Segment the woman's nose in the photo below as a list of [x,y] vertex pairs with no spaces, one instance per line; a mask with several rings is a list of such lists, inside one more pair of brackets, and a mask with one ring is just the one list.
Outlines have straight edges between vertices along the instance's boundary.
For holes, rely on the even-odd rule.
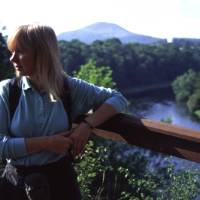
[[12,63],[16,61],[16,57],[17,57],[15,52],[12,52],[12,54],[10,58],[10,62],[12,62]]

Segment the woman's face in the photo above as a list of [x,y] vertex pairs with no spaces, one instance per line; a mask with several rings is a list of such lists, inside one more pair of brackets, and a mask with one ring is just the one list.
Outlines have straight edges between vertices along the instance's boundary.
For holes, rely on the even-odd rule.
[[16,47],[12,50],[12,54],[10,58],[10,60],[13,65],[15,69],[17,74],[24,76],[30,76],[28,77],[34,76],[35,70],[35,62],[34,55],[33,51],[29,48],[23,48],[19,46],[21,45],[16,45]]

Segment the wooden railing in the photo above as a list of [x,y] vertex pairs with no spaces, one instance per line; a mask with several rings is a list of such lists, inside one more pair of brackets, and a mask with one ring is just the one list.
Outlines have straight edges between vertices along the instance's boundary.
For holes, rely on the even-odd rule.
[[147,119],[140,119],[124,114],[118,114],[108,121],[95,129],[94,132],[97,135],[114,140],[127,142],[127,143],[152,150],[158,152],[166,154],[175,156],[196,162],[200,162],[200,132],[191,129],[160,122],[155,121]]

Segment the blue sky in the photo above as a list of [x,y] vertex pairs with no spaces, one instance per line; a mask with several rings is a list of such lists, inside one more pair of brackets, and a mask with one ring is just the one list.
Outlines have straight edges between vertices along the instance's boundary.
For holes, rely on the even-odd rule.
[[200,38],[200,0],[55,0],[4,0],[1,2],[0,23],[0,27],[5,25],[7,29],[6,33],[8,34],[18,25],[36,22],[49,25],[53,27],[57,34],[62,32],[75,30],[86,26],[96,22],[108,22],[115,23],[132,32],[141,34],[170,39],[173,37],[189,37]]

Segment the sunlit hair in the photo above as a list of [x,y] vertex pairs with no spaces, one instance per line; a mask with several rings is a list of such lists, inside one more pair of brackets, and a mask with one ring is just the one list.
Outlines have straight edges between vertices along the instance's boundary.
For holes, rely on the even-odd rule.
[[[60,62],[58,45],[56,35],[54,31],[51,27],[47,26],[40,25],[34,24],[29,25],[23,25],[18,27],[14,33],[14,34],[9,37],[7,42],[8,48],[11,51],[17,47],[18,45],[22,48],[27,49],[31,49],[35,58],[35,70],[36,76],[38,81],[42,83],[45,90],[49,95],[52,100],[58,100],[62,94],[63,88],[63,79],[65,75],[64,71]],[[20,75],[15,74],[18,76]]]

